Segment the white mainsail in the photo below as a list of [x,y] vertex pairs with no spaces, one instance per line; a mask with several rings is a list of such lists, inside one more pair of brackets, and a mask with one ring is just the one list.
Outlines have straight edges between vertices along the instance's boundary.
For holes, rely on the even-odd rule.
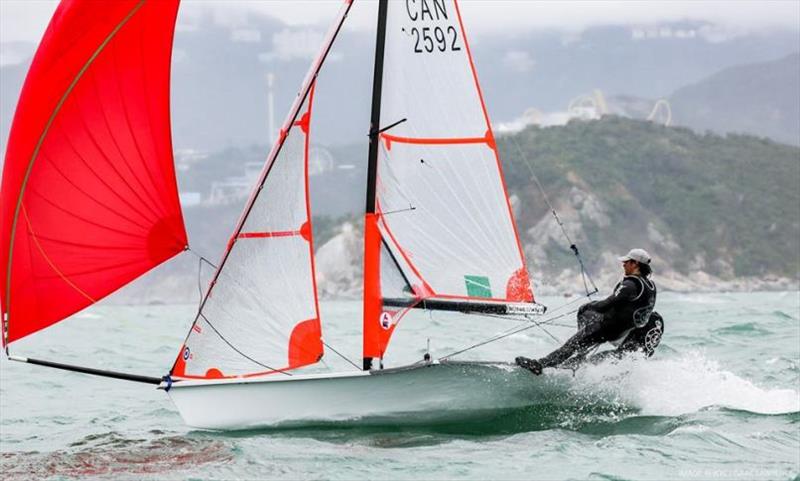
[[382,134],[378,173],[378,212],[382,214],[381,230],[395,254],[404,258],[416,275],[422,279],[435,297],[466,299],[490,299],[513,302],[533,301],[523,255],[508,200],[494,138],[476,77],[456,2],[443,0],[432,2],[389,2],[381,113],[382,124],[389,124],[402,119],[408,119]]
[[[369,368],[372,358],[383,358],[390,336],[406,310],[415,307],[503,312],[507,304],[533,303],[533,294],[504,181],[497,148],[474,68],[456,1],[439,0],[427,2],[387,2],[384,54],[375,61],[383,70],[375,73],[380,99],[379,111],[373,103],[374,143],[372,153],[375,165],[375,200],[368,199],[365,235],[364,365]],[[396,277],[399,269],[411,292],[400,298],[384,289],[388,277]],[[378,262],[377,247],[388,250],[393,263]]]

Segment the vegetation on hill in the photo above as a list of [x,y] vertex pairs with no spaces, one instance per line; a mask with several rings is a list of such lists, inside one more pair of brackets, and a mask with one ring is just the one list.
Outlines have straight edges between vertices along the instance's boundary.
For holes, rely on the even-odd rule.
[[647,248],[681,273],[704,271],[724,278],[773,274],[796,278],[800,269],[800,149],[761,138],[739,135],[697,134],[686,128],[670,128],[651,123],[615,117],[605,117],[597,122],[574,121],[563,127],[529,128],[515,135],[500,138],[498,142],[504,164],[509,190],[522,201],[517,221],[526,232],[547,213],[547,208],[531,177],[531,167],[554,203],[570,202],[565,196],[577,189],[594,197],[611,224],[602,226],[582,225],[587,249],[623,252],[635,244]]

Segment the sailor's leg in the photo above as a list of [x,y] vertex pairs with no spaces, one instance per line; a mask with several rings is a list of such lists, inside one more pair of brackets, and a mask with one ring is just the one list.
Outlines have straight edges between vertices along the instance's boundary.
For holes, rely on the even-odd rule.
[[558,366],[578,352],[584,353],[594,346],[607,340],[604,331],[602,321],[587,324],[568,340],[559,348],[548,355],[538,360],[520,356],[515,359],[516,364],[536,374],[541,374],[543,368],[546,367]]
[[557,366],[565,361],[578,351],[584,351],[605,340],[597,331],[597,329],[591,329],[590,325],[588,329],[582,329],[565,342],[562,346],[543,358],[539,359],[539,363],[544,367],[548,367]]

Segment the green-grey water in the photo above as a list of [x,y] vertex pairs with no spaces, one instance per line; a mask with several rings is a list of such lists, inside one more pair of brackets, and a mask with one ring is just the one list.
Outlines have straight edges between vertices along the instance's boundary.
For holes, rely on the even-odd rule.
[[[781,293],[661,295],[657,308],[666,317],[666,333],[660,349],[651,360],[633,359],[586,368],[576,371],[546,371],[545,376],[559,376],[563,390],[552,402],[527,409],[484,413],[468,421],[409,427],[390,422],[367,426],[352,422],[325,423],[290,429],[211,433],[186,428],[166,395],[146,385],[80,375],[2,360],[0,364],[0,474],[1,479],[552,479],[800,479],[800,292]],[[12,346],[13,354],[160,376],[169,368],[188,327],[195,306],[100,306]],[[516,325],[512,322],[453,314],[417,314],[402,321],[388,354],[387,366],[420,360],[429,339],[433,356],[440,356]],[[339,301],[322,304],[325,341],[354,359],[359,357],[360,303]],[[518,354],[541,355],[557,345],[547,332],[532,329],[464,354],[461,358],[508,361]],[[329,351],[320,370],[344,370],[352,367]],[[554,337],[564,340],[574,329],[574,320],[563,319],[563,325],[547,328]],[[544,299],[553,308],[566,300]]]

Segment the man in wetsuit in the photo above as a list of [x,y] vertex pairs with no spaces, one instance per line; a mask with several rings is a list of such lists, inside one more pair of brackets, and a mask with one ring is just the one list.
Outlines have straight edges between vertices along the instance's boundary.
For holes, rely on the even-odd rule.
[[[639,328],[646,328],[648,324],[661,318],[651,320],[656,298],[656,286],[651,280],[650,256],[644,249],[632,249],[628,254],[618,259],[623,263],[624,277],[615,287],[613,294],[603,300],[591,302],[581,306],[578,312],[578,332],[567,341],[564,345],[547,356],[537,360],[520,356],[515,359],[516,363],[538,375],[546,367],[559,366],[575,354],[584,355],[593,347],[605,342],[622,341],[633,331]],[[663,320],[658,326],[663,330]]]

